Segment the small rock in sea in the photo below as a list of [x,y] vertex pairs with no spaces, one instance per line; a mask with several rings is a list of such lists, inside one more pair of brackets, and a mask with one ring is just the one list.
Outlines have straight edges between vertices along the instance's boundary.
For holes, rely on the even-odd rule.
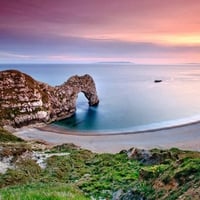
[[153,83],[159,83],[163,81],[159,79],[158,79],[153,81],[155,82]]

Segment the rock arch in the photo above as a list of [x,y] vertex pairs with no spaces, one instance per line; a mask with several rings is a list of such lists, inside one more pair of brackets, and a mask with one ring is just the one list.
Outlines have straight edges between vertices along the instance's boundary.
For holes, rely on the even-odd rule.
[[75,92],[78,97],[78,93],[82,92],[88,100],[90,106],[94,106],[98,105],[99,101],[97,94],[96,89],[95,83],[93,79],[90,75],[86,74],[83,76],[73,76],[70,78],[68,80],[65,84],[68,90],[68,87],[72,87],[74,92]]
[[75,75],[68,79],[68,81],[59,86],[53,87],[49,85],[35,80],[31,77],[21,72],[14,70],[9,70],[5,71],[1,71],[0,74],[0,125],[10,125],[16,127],[20,127],[25,125],[34,123],[43,122],[48,123],[57,120],[63,119],[71,116],[75,113],[76,109],[76,101],[79,93],[81,92],[85,95],[88,100],[90,106],[98,105],[99,101],[96,90],[95,82],[91,76],[87,74],[83,76],[79,76]]

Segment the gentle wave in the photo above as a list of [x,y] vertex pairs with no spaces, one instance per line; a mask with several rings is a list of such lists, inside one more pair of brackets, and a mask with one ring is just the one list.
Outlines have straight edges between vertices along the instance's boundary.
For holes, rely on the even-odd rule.
[[171,120],[162,122],[149,124],[145,125],[135,126],[127,128],[117,129],[108,130],[104,129],[98,130],[81,130],[84,132],[94,132],[108,134],[126,133],[132,133],[147,132],[159,130],[173,128],[181,126],[183,126],[191,124],[200,122],[200,115],[195,115],[195,116],[179,119],[175,120]]

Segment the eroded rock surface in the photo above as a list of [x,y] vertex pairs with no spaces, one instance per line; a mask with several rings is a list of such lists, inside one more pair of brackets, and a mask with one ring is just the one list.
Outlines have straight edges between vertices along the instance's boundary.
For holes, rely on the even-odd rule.
[[177,154],[175,152],[174,154],[170,151],[155,149],[149,150],[134,148],[132,148],[127,151],[127,156],[128,154],[129,159],[133,159],[137,160],[144,165],[155,165],[162,164],[166,159],[177,160],[178,160]]
[[49,85],[35,80],[28,75],[15,70],[9,70],[5,71],[0,71],[0,123],[3,125],[10,125],[14,127],[20,127],[24,125],[31,124],[37,122],[51,122],[57,120],[66,118],[71,116],[75,113],[76,109],[76,101],[79,92],[83,92],[88,100],[90,106],[96,106],[99,102],[94,81],[90,75],[78,76],[73,76],[66,82],[59,86],[53,87]]

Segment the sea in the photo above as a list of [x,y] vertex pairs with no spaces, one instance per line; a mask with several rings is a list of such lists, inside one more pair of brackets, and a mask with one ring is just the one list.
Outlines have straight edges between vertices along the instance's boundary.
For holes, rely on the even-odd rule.
[[[200,121],[200,65],[196,64],[174,65],[140,65],[129,63],[97,63],[93,64],[0,64],[0,70],[16,69],[21,71],[30,75],[35,79],[39,81],[45,82],[53,86],[60,85],[73,75],[79,75],[90,74],[95,81],[96,87],[100,102],[97,107],[89,107],[88,102],[84,95],[80,93],[77,100],[77,109],[75,114],[70,118],[55,122],[54,125],[68,130],[85,132],[102,133],[136,132],[152,130],[172,127]],[[160,82],[155,83],[155,80],[163,80]]]

